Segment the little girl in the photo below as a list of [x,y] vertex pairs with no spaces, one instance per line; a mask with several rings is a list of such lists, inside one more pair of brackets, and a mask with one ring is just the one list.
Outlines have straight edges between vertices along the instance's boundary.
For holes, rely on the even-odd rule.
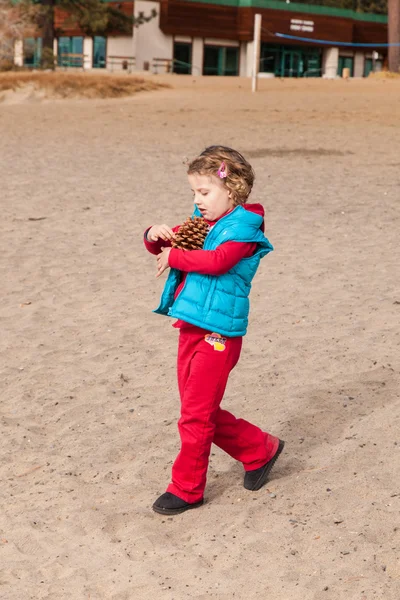
[[243,338],[247,330],[251,282],[263,257],[274,249],[264,234],[264,210],[260,204],[246,204],[254,182],[254,170],[239,152],[223,146],[210,146],[188,165],[188,178],[194,197],[195,208],[194,215],[203,217],[210,227],[202,249],[188,251],[170,247],[179,227],[171,228],[165,224],[153,226],[146,230],[144,240],[147,250],[157,256],[157,276],[171,268],[162,296],[160,305],[154,312],[178,318],[174,326],[180,330],[178,354],[178,383],[181,402],[181,414],[178,424],[181,441],[181,449],[172,467],[172,480],[167,489],[153,504],[153,510],[161,514],[174,515],[202,505],[211,444],[215,444],[244,465],[245,470],[244,487],[249,490],[259,490],[267,481],[271,470],[284,446],[284,442],[243,419],[238,419],[220,407],[229,375],[239,360]]

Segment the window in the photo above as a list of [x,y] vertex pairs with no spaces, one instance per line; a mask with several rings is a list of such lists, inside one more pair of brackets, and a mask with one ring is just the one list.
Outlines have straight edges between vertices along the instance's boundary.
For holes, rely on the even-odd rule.
[[239,51],[239,47],[209,46],[204,46],[204,56],[203,75],[219,75],[234,76],[238,75]]
[[63,37],[58,38],[58,65],[66,67],[83,67],[83,37],[79,36],[67,37],[61,36]]
[[24,66],[31,67],[38,67],[40,66],[42,50],[42,38],[25,38],[23,44],[23,54],[24,58],[23,62]]
[[95,36],[93,39],[93,68],[106,68],[106,38],[101,36]]
[[191,74],[192,67],[191,63],[192,47],[192,43],[174,42],[174,53],[173,72],[180,74]]

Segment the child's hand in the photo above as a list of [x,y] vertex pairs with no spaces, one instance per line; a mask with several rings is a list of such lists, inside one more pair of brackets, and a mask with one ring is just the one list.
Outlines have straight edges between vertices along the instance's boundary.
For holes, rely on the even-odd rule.
[[157,273],[156,277],[159,277],[169,266],[169,255],[172,249],[173,248],[162,248],[162,252],[158,255],[157,256]]
[[155,225],[151,227],[147,234],[147,239],[152,242],[156,242],[160,238],[165,241],[171,241],[175,238],[175,234],[169,226],[165,224]]

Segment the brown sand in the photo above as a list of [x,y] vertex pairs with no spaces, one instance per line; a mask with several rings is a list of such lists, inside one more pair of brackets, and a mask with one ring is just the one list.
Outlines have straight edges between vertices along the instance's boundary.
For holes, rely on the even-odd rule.
[[[399,541],[399,318],[400,314],[399,191],[400,81],[264,81],[258,94],[249,93],[249,80],[165,77],[176,89],[140,94],[131,99],[26,103],[0,106],[1,222],[1,428],[0,597],[5,600],[207,600],[257,599],[296,600],[397,600],[400,596]],[[155,279],[155,260],[144,252],[141,237],[146,226],[158,221],[176,225],[191,212],[191,197],[185,178],[183,160],[212,142],[234,145],[252,160],[258,178],[252,199],[266,204],[268,235],[277,249],[261,263],[252,294],[251,324],[241,360],[230,381],[224,405],[286,440],[287,446],[266,489],[254,494],[242,488],[242,467],[217,449],[213,449],[204,508],[166,519],[150,511],[153,500],[165,490],[178,441],[175,423],[179,410],[174,371],[177,334],[168,319],[152,314],[164,282]]]

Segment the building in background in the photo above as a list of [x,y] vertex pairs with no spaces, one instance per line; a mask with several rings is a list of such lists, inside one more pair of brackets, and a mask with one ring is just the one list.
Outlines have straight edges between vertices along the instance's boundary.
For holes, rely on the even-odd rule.
[[[354,78],[367,76],[372,69],[380,70],[386,59],[386,49],[382,50],[378,45],[387,43],[387,16],[318,5],[311,5],[281,0],[162,0],[158,2],[151,0],[115,2],[127,14],[149,14],[153,8],[157,11],[157,17],[133,30],[133,34],[88,37],[66,21],[66,15],[58,11],[56,26],[63,31],[55,42],[54,52],[59,58],[59,65],[90,69],[129,70],[133,68],[139,71],[168,72],[197,75],[251,76],[254,16],[258,12],[262,15],[262,39],[260,55],[260,73],[266,77],[337,77],[346,67]],[[16,49],[16,62],[32,67],[40,63],[41,41],[40,36],[22,41]],[[357,44],[373,44],[367,49]]]

